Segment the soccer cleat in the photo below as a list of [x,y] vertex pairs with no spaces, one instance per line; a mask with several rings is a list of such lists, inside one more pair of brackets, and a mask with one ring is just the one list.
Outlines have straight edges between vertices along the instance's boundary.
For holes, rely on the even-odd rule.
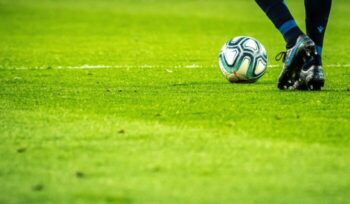
[[317,54],[318,55],[312,56],[307,56],[307,57],[303,59],[304,63],[304,65],[300,71],[299,80],[295,82],[296,83],[292,86],[296,89],[301,90],[321,90],[321,89],[324,85],[324,75],[321,63],[321,56]]
[[310,57],[316,56],[316,49],[315,44],[307,35],[302,35],[297,38],[296,44],[285,52],[281,52],[280,54],[276,56],[276,60],[278,61],[282,59],[284,63],[284,66],[278,80],[278,85],[277,83],[278,88],[282,90],[287,89],[294,89],[295,82],[299,80],[299,75],[303,65],[304,64],[303,59]]

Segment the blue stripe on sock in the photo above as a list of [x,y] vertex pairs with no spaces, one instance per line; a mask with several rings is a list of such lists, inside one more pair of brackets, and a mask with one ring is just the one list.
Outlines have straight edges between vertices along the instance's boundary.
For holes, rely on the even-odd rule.
[[295,21],[294,20],[290,20],[286,22],[279,28],[279,29],[282,34],[284,35],[290,30],[295,27],[297,27],[297,25]]
[[322,55],[322,46],[318,46],[317,44],[316,49],[318,54],[321,55]]

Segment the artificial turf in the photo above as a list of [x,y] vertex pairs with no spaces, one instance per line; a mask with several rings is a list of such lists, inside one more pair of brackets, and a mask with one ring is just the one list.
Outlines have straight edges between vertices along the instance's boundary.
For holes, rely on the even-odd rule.
[[[350,199],[350,77],[348,58],[350,24],[347,18],[350,3],[346,0],[334,1],[325,43],[324,54],[326,85],[321,92],[279,91],[276,87],[276,80],[282,65],[273,61],[274,55],[284,49],[283,39],[253,1],[241,0],[196,1],[192,0],[105,0],[101,1],[85,0],[36,0],[0,0],[0,203],[265,203],[348,203]],[[230,84],[222,77],[217,64],[218,53],[222,45],[232,37],[239,35],[253,36],[266,46],[270,66],[264,76],[255,84]],[[299,24],[303,27],[303,1],[288,1]]]

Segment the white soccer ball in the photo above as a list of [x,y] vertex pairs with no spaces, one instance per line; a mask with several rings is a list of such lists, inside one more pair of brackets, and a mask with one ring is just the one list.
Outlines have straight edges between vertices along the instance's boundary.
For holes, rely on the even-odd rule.
[[220,69],[223,74],[229,81],[233,83],[246,82],[251,83],[255,82],[265,73],[267,66],[267,56],[266,51],[263,45],[255,39],[250,37],[239,36],[234,38],[225,44],[222,49],[219,56],[219,63]]

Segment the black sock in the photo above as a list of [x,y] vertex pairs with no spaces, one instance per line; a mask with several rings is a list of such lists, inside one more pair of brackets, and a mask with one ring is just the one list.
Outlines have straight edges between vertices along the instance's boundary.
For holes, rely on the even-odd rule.
[[298,37],[303,34],[299,27],[297,25],[288,8],[284,2],[283,0],[256,0],[257,3],[273,23],[279,30],[282,34],[285,40],[287,45],[286,44],[287,49],[293,47],[295,44]]
[[314,41],[316,45],[317,51],[321,56],[322,54],[323,43],[326,27],[327,27],[328,19],[330,12],[332,1],[333,0],[305,0],[306,18],[307,35]]

